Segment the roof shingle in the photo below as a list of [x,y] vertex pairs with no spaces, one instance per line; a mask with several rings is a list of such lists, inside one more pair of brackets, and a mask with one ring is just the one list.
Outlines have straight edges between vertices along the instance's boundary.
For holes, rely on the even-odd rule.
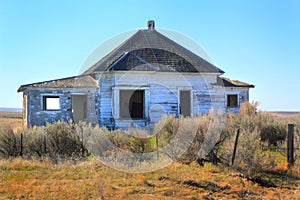
[[[189,72],[212,73],[225,73],[222,70],[185,48],[155,30],[138,30],[135,34],[125,41],[112,51],[87,70],[82,74],[91,74],[96,72],[100,72],[110,70],[129,70],[134,68],[139,64],[150,64],[155,65],[160,64],[159,69],[163,69],[162,71],[168,69],[171,71]],[[116,62],[120,62],[120,60],[126,59],[118,69],[117,67],[113,68],[112,66],[116,66]],[[125,67],[124,62],[128,61],[132,62],[134,63],[127,63]],[[133,58],[132,56],[135,55],[139,57]],[[143,67],[139,70],[145,70]],[[131,53],[127,56],[126,55],[127,53]]]
[[225,86],[223,87],[244,87],[253,88],[256,87],[252,84],[251,84],[244,82],[236,80],[234,80],[227,78],[223,77],[219,77],[218,80],[219,83],[223,85]]

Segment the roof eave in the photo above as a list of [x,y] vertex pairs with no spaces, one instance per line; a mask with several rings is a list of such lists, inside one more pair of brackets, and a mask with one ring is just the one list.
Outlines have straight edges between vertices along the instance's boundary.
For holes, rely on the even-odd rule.
[[20,86],[17,91],[18,93],[23,92],[28,88],[26,87]]
[[[55,79],[46,81],[38,82],[27,84],[22,85],[18,88],[17,92],[20,93],[18,92],[23,92],[28,88],[38,88],[38,87],[34,87],[34,85],[37,85],[51,82],[60,81],[71,79],[84,77],[88,76],[93,77],[89,74],[85,74],[87,75],[83,75],[68,77],[59,79]],[[94,88],[95,87],[88,85],[90,86],[79,86],[73,88]],[[95,84],[96,88],[98,87],[97,82],[95,79]],[[52,87],[39,87],[41,88],[54,88]],[[71,88],[73,87],[64,87],[67,88]],[[59,87],[57,88],[61,88],[63,87]]]
[[255,88],[255,85],[246,85],[242,86],[236,85],[232,85],[234,86],[223,86],[226,88]]

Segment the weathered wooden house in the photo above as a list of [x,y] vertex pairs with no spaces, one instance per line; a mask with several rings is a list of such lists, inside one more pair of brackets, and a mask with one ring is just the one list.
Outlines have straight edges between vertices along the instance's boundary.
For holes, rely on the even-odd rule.
[[23,92],[23,117],[25,126],[43,125],[59,120],[66,121],[72,119],[76,122],[85,121],[102,126],[106,126],[110,128],[128,127],[133,125],[138,126],[150,126],[159,120],[163,114],[172,114],[177,117],[181,115],[189,116],[207,113],[212,107],[216,110],[220,109],[224,112],[237,112],[241,103],[249,100],[249,88],[255,87],[250,84],[221,77],[225,72],[209,62],[173,41],[155,30],[154,21],[148,21],[147,29],[138,31],[80,75],[66,78],[24,85],[20,86],[17,92]]

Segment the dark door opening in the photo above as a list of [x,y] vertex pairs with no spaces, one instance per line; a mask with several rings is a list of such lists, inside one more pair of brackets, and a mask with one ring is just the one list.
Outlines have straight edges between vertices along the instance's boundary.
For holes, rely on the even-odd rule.
[[189,91],[180,91],[180,115],[187,116],[191,116],[191,92]]
[[144,90],[120,90],[120,117],[127,119],[125,118],[131,119],[129,118],[136,119],[143,119],[144,117]]

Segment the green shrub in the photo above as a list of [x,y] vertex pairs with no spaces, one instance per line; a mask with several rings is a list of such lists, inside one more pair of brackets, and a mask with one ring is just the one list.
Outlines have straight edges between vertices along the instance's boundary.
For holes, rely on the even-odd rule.
[[75,126],[73,123],[61,122],[60,121],[55,123],[49,124],[46,125],[44,130],[45,132],[47,144],[47,152],[50,157],[51,158],[55,160],[58,158],[66,159],[74,157],[79,158],[82,154],[83,148],[82,144],[82,140],[79,135],[76,131]]
[[284,142],[286,138],[286,131],[284,127],[280,124],[277,124],[273,123],[275,124],[270,124],[264,125],[262,126],[260,134],[261,140],[263,142],[267,142],[269,146],[273,146],[277,147],[279,144],[280,143]]
[[173,115],[168,115],[170,116],[163,116],[160,121],[159,121],[155,124],[154,133],[157,134],[159,148],[161,148],[167,145],[171,139],[175,136],[178,131],[180,121],[178,120],[180,119],[175,119]]
[[226,133],[226,137],[221,146],[220,151],[218,156],[223,158],[229,165],[232,157],[237,130],[240,129],[240,132],[235,160],[235,165],[240,166],[244,169],[248,169],[250,172],[265,169],[263,170],[268,170],[275,166],[275,159],[274,155],[265,150],[270,147],[277,147],[282,145],[286,138],[286,131],[285,129],[287,122],[277,121],[269,115],[261,112],[256,112],[257,103],[249,103],[241,104],[240,113],[236,114],[228,114],[226,117],[226,122],[222,130]]
[[128,145],[131,151],[131,152],[136,153],[146,153],[154,151],[156,148],[156,140],[154,136],[146,138],[134,137],[129,137]]
[[32,127],[32,128],[20,130],[23,133],[24,137],[23,144],[24,148],[23,157],[32,158],[36,158],[41,159],[47,156],[47,138],[44,129],[44,127]]
[[[66,160],[71,159],[69,160],[79,159],[82,157],[87,156],[87,152],[88,152],[82,144],[82,139],[75,129],[75,125],[71,123],[63,122],[57,122],[52,124],[48,124],[44,127],[36,127],[26,128],[19,130],[15,132],[9,127],[5,127],[0,129],[0,156],[3,158],[22,156],[24,158],[36,158],[40,159],[48,157],[54,162],[62,159]],[[21,144],[21,133],[23,137]]]
[[7,126],[0,128],[0,156],[4,158],[16,157],[20,155],[21,149],[20,135],[14,133],[13,129],[11,127]]

